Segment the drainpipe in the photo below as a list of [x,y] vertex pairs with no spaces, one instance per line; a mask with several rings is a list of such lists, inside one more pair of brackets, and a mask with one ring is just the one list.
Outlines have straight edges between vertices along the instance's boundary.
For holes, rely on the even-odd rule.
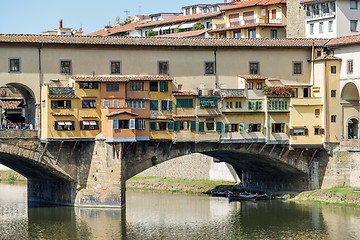
[[215,88],[218,89],[220,88],[219,83],[217,69],[217,50],[219,49],[215,49],[214,52],[214,59],[215,65],[214,63],[215,67]]

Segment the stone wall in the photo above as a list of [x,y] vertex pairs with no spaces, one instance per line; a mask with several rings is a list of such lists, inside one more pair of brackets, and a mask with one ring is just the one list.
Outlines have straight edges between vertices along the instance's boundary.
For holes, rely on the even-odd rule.
[[305,12],[304,8],[300,5],[301,0],[287,0],[287,19],[286,30],[287,38],[294,38],[305,37]]

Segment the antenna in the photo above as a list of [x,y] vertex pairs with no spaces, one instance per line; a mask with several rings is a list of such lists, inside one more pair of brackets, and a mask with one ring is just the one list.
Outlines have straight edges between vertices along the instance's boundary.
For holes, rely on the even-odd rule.
[[124,12],[126,15],[126,19],[127,19],[130,12],[127,8]]

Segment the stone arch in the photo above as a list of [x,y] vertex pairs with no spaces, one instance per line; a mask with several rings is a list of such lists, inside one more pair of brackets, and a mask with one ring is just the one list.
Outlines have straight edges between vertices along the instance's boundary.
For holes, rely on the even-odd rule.
[[38,124],[39,113],[37,112],[37,108],[38,104],[37,101],[36,96],[33,90],[27,86],[21,83],[11,82],[6,84],[6,86],[9,86],[14,88],[18,90],[22,96],[24,101],[24,110],[23,115],[25,124],[26,123],[30,123],[35,127],[33,128],[37,128]]
[[343,127],[343,138],[348,139],[354,139],[354,138],[358,139],[359,135],[358,125],[359,121],[359,104],[360,98],[359,89],[356,82],[348,82],[342,87],[341,94],[341,108]]

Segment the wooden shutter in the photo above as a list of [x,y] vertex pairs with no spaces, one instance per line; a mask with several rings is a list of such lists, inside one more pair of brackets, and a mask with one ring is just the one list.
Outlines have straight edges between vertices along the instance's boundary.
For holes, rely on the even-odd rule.
[[135,129],[135,119],[130,119],[129,122],[129,129]]
[[224,132],[227,133],[229,132],[229,125],[227,122],[224,126]]
[[158,109],[158,100],[150,100],[150,110],[154,110],[157,111]]
[[294,135],[294,129],[290,129],[290,135]]
[[167,122],[167,130],[170,131],[174,131],[174,121],[171,121]]
[[195,120],[191,120],[190,123],[190,131],[196,131],[196,121]]
[[241,123],[239,125],[239,131],[240,133],[244,133],[244,125],[245,124]]
[[201,121],[202,122],[198,122],[198,131],[200,132],[204,132],[205,130],[205,122]]
[[304,135],[308,135],[308,129],[306,128],[304,128]]
[[325,134],[325,129],[324,128],[320,128],[319,131],[319,132],[321,135]]
[[220,121],[216,121],[216,131],[218,132],[222,132],[222,122]]
[[58,130],[58,122],[56,121],[55,120],[54,125],[55,130]]
[[179,121],[174,121],[174,131],[179,131]]
[[156,131],[156,122],[150,122],[150,131]]
[[170,100],[168,102],[168,110],[172,111],[173,109],[173,102],[174,101]]

